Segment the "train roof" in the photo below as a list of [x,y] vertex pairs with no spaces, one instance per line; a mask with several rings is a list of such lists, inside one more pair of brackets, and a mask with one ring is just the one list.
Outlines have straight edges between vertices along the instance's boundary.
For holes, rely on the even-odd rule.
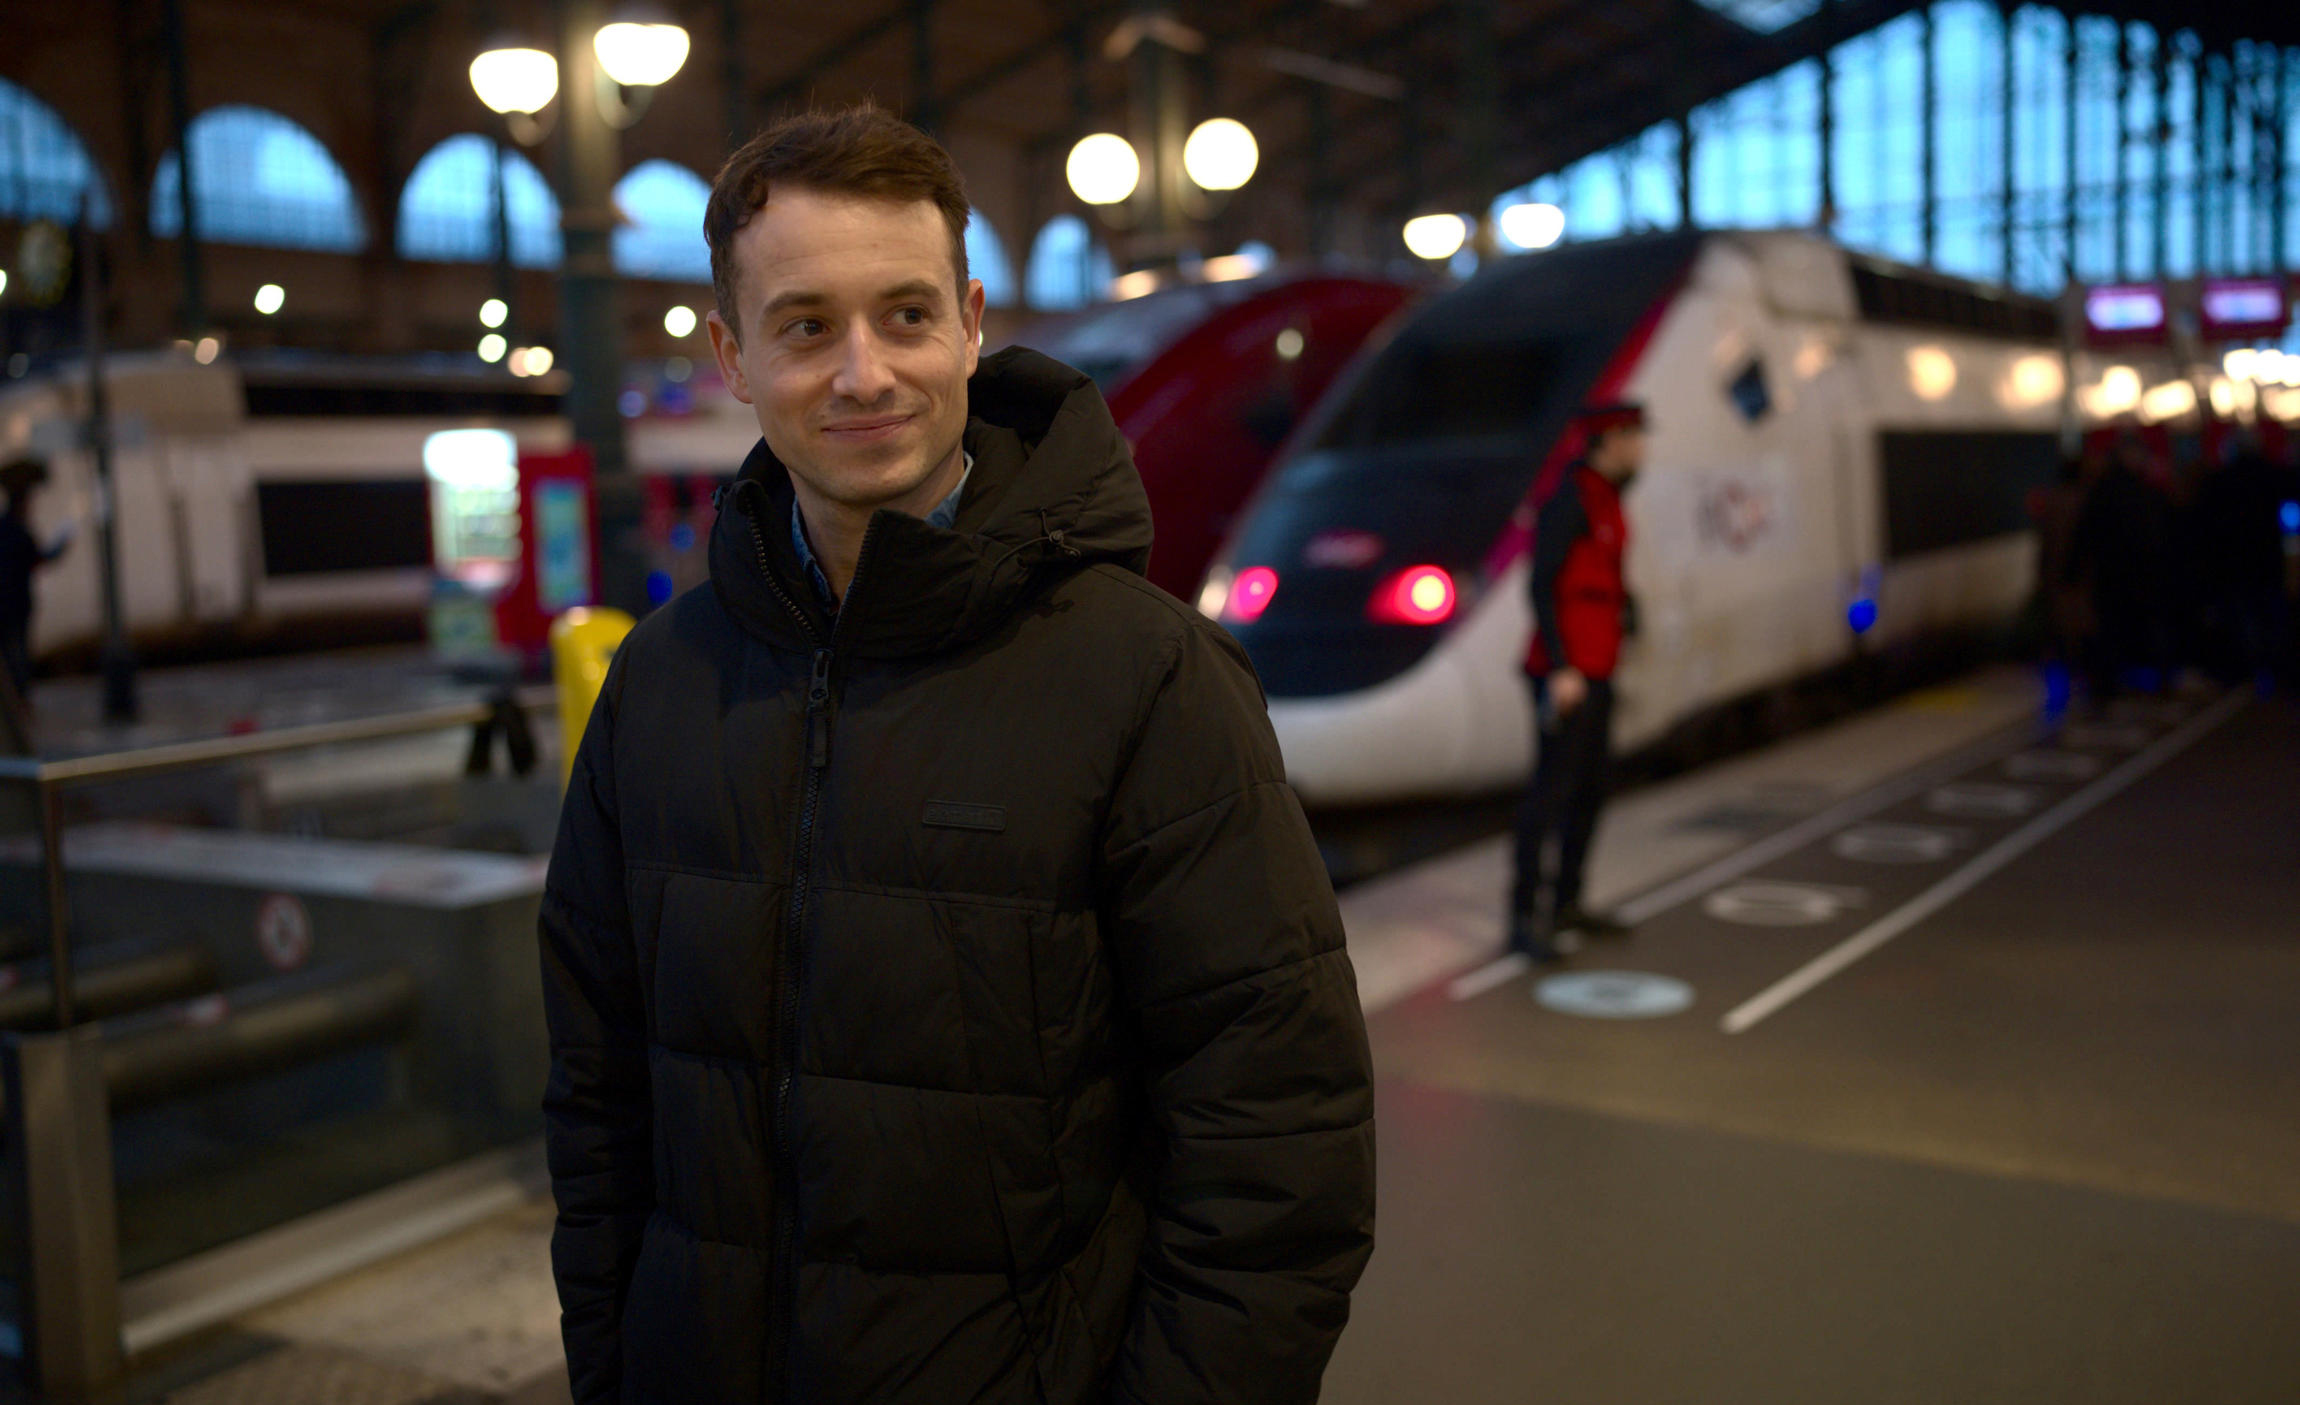
[[1384,281],[1357,274],[1307,268],[1271,272],[1250,279],[1181,284],[1120,302],[1101,305],[1031,323],[1020,331],[1013,343],[1030,347],[1090,375],[1107,395],[1128,377],[1217,313],[1301,283],[1339,279],[1366,282]]

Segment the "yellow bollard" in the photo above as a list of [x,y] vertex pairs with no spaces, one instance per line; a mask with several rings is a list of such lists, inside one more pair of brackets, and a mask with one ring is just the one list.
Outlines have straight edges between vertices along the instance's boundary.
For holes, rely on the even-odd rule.
[[552,624],[549,637],[561,730],[561,770],[563,790],[571,774],[572,762],[614,654],[636,621],[626,612],[607,607],[579,607],[565,611]]

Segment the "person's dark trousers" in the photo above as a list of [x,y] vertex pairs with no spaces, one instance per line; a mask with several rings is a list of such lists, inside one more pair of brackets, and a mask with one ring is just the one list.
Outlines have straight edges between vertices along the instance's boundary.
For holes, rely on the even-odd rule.
[[[1534,685],[1538,753],[1531,783],[1520,805],[1516,827],[1516,878],[1512,897],[1513,911],[1547,921],[1579,901],[1584,866],[1605,792],[1614,693],[1609,680],[1592,680],[1582,704],[1562,717],[1551,717],[1546,679],[1535,678]],[[1554,843],[1554,869],[1544,869]]]
[[11,620],[0,619],[0,666],[4,666],[19,698],[28,697],[31,683],[31,662],[28,644],[28,622],[19,624]]

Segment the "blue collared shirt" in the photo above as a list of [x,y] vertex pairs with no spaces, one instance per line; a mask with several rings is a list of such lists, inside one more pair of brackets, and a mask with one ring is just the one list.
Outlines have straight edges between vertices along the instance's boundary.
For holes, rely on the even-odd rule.
[[[811,547],[798,502],[794,496],[791,524],[792,539],[800,561],[823,604],[835,615],[840,602]],[[929,525],[948,530],[954,526],[962,495],[974,463],[972,454],[967,452],[960,482],[924,519]]]

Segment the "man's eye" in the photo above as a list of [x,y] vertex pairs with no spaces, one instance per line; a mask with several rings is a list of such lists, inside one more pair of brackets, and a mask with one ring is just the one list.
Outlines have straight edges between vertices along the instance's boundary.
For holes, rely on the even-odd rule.
[[898,310],[894,317],[900,325],[915,327],[923,325],[928,321],[928,314],[924,308],[916,306],[908,306]]
[[819,336],[826,330],[826,324],[819,319],[803,318],[794,321],[786,326],[786,334],[804,339]]

